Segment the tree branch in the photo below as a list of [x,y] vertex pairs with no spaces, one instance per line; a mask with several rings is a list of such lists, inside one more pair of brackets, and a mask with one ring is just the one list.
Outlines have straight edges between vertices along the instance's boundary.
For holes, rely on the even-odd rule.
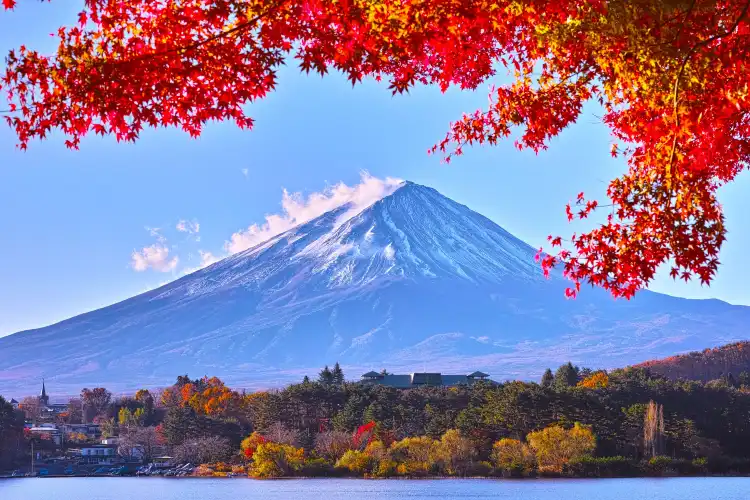
[[681,80],[688,62],[697,51],[699,49],[706,46],[715,41],[730,35],[736,30],[750,9],[750,0],[744,6],[742,11],[729,30],[715,35],[697,43],[690,49],[683,59],[677,76],[675,80],[673,95],[673,110],[675,122],[675,132],[668,167],[671,170],[674,160],[678,139],[680,123],[680,118],[678,110],[679,86]]

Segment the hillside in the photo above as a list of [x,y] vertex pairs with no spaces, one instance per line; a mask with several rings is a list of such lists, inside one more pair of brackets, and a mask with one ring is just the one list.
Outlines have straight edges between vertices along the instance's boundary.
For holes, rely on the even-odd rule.
[[176,374],[217,375],[236,387],[269,387],[297,379],[337,360],[352,374],[387,367],[392,371],[488,372],[496,381],[506,378],[537,379],[545,368],[570,360],[580,365],[609,368],[748,338],[750,308],[712,300],[687,300],[644,291],[631,301],[615,301],[603,291],[586,289],[576,301],[564,300],[565,281],[558,274],[546,281],[534,260],[536,250],[485,217],[427,187],[405,182],[394,192],[358,212],[346,204],[249,249],[154,290],[113,305],[43,328],[18,333],[0,339],[0,382],[6,393],[22,395],[35,389],[43,376],[57,394],[96,384],[119,390],[170,384]]
[[742,341],[718,347],[641,363],[635,366],[648,368],[652,373],[662,375],[672,379],[684,379],[706,381],[717,379],[730,374],[736,379],[741,372],[750,372],[750,341]]

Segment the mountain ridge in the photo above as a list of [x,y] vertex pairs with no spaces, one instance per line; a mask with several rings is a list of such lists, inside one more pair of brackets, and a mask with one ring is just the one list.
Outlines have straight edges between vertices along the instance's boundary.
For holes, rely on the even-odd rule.
[[487,218],[425,186],[406,181],[391,193],[353,213],[352,205],[341,206],[252,247],[153,290],[49,326],[0,338],[0,383],[22,390],[36,386],[24,380],[44,377],[70,387],[92,384],[116,386],[166,384],[178,373],[216,374],[237,385],[283,382],[337,360],[352,370],[386,365],[394,369],[420,369],[427,364],[436,371],[485,371],[500,379],[504,377],[536,378],[544,368],[569,360],[603,368],[627,365],[684,350],[744,339],[750,319],[750,308],[719,302],[690,301],[645,291],[629,302],[615,301],[604,292],[594,288],[572,302],[562,298],[567,283],[556,270],[548,281],[534,261],[536,250]]

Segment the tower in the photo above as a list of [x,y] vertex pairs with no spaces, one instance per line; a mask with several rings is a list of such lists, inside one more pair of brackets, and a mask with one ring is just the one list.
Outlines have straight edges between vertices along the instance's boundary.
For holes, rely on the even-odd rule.
[[46,388],[45,386],[44,379],[43,378],[43,383],[41,393],[39,397],[39,402],[46,407],[49,403],[49,398],[46,392]]

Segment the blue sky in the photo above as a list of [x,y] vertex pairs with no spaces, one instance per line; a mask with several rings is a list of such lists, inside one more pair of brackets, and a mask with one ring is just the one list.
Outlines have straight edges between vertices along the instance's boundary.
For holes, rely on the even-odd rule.
[[[609,132],[598,120],[593,106],[542,155],[517,151],[510,142],[494,148],[476,148],[448,166],[425,151],[444,136],[450,121],[487,104],[487,87],[471,94],[452,91],[442,95],[436,88],[419,88],[404,96],[391,97],[385,86],[370,81],[353,89],[342,76],[303,76],[293,64],[281,71],[277,93],[248,108],[257,122],[254,131],[240,131],[230,123],[210,125],[197,141],[174,129],[148,130],[135,145],[118,144],[111,138],[84,139],[79,152],[66,150],[59,135],[32,144],[24,154],[15,148],[15,135],[2,123],[0,132],[0,335],[49,324],[126,298],[180,276],[184,270],[199,265],[202,251],[219,257],[232,234],[281,210],[282,189],[309,194],[341,181],[351,186],[359,182],[363,169],[378,177],[392,176],[425,184],[485,215],[533,246],[540,246],[550,233],[567,235],[572,231],[564,216],[564,205],[581,190],[589,194],[603,194],[607,181],[625,169],[623,163],[609,158]],[[721,191],[730,234],[721,254],[723,265],[711,288],[671,281],[664,271],[651,289],[683,297],[716,297],[736,304],[750,304],[744,250],[750,246],[750,198],[750,176],[745,174]],[[13,13],[0,12],[0,52],[23,45],[51,52],[56,41],[48,35],[60,25],[73,23],[82,1],[54,0],[50,3],[26,1]],[[161,245],[170,251],[157,270],[135,271],[131,254],[151,245]],[[177,230],[180,220],[199,223],[199,233]]]

